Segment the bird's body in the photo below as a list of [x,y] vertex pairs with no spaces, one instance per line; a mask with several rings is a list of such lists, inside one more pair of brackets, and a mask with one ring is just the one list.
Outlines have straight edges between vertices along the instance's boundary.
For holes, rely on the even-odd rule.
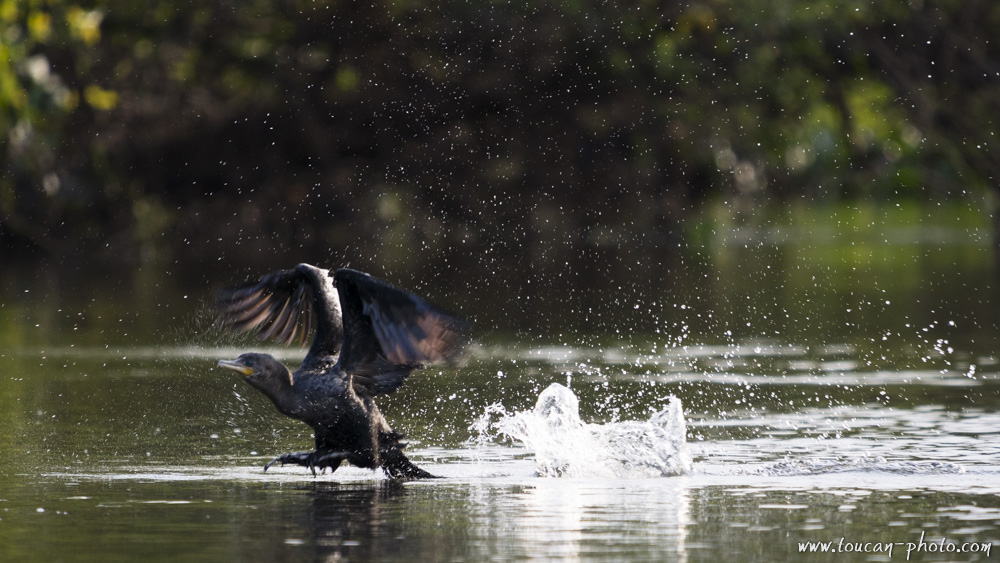
[[401,435],[393,431],[375,404],[374,396],[395,392],[412,370],[434,363],[459,364],[467,339],[467,326],[463,322],[436,309],[414,295],[404,292],[362,273],[346,269],[337,270],[331,278],[328,271],[302,263],[294,269],[271,273],[258,281],[220,293],[216,304],[219,324],[242,331],[257,330],[264,336],[287,343],[304,342],[312,324],[315,337],[300,367],[293,372],[268,354],[246,353],[234,361],[219,361],[219,365],[242,373],[248,382],[269,397],[281,413],[309,424],[315,431],[315,451],[284,454],[267,465],[265,469],[275,462],[301,464],[313,470],[338,467],[343,461],[365,468],[381,468],[394,478],[424,478],[432,475],[412,464],[402,452]]

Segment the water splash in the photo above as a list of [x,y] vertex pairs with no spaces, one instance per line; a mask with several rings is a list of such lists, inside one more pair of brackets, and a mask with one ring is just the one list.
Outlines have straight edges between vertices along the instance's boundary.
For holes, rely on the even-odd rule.
[[[634,478],[679,475],[691,470],[691,457],[686,444],[686,428],[680,400],[672,397],[666,406],[647,421],[624,421],[605,424],[587,424],[579,417],[579,400],[569,388],[554,382],[540,394],[533,410],[508,415],[501,405],[492,405],[470,429],[478,433],[476,441],[482,444],[491,437],[506,436],[521,442],[535,454],[537,473],[541,476]],[[493,416],[500,417],[493,423]]]

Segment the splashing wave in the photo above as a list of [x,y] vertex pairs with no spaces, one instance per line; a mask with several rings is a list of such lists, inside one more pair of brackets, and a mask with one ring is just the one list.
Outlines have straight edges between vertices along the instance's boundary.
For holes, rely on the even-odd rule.
[[[680,399],[670,398],[666,406],[647,421],[626,421],[603,424],[587,424],[579,417],[579,400],[570,389],[554,382],[540,394],[534,409],[509,415],[498,405],[489,407],[480,422],[473,426],[483,437],[492,426],[498,435],[503,435],[521,442],[535,453],[537,472],[540,476],[640,478],[679,475],[691,471],[691,457],[686,444],[686,428]],[[493,414],[499,415],[499,420],[492,422]]]

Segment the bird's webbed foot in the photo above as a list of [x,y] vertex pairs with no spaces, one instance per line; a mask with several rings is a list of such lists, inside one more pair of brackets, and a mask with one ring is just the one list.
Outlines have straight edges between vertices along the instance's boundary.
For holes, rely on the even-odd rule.
[[331,468],[331,473],[336,470],[347,456],[347,452],[311,451],[313,452],[297,452],[287,453],[277,457],[264,466],[264,471],[267,471],[270,467],[276,463],[287,464],[294,464],[304,466],[310,469],[315,477],[318,468],[321,472],[327,468]]
[[271,461],[264,465],[264,470],[265,472],[276,463],[281,463],[281,465],[289,464],[289,463],[311,467],[310,460],[315,452],[294,452],[281,455],[271,460]]

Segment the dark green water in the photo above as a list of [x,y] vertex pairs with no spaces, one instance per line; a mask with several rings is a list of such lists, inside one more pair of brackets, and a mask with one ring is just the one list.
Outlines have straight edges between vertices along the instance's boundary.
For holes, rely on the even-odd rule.
[[[1000,365],[994,256],[981,225],[958,213],[927,225],[866,210],[766,229],[706,227],[661,285],[650,282],[659,270],[643,269],[644,283],[608,281],[564,290],[545,277],[529,305],[488,281],[494,303],[476,316],[480,344],[462,370],[423,372],[382,404],[389,421],[409,435],[412,457],[442,480],[400,484],[352,467],[314,478],[303,468],[260,469],[274,455],[310,446],[310,430],[280,416],[263,396],[213,364],[258,344],[213,333],[200,309],[213,287],[240,280],[215,280],[212,269],[188,275],[194,285],[153,266],[108,277],[70,276],[53,263],[0,271],[0,561],[151,560],[638,560],[907,560],[960,560],[992,558],[1000,535]],[[684,402],[693,471],[679,477],[536,477],[533,452],[491,431],[472,429],[492,404],[509,414],[530,409],[539,393],[552,382],[571,383],[585,421],[599,425],[647,418],[673,394]],[[484,296],[470,297],[478,282],[467,279],[453,300],[465,312]],[[845,553],[800,553],[800,542],[832,542]],[[533,322],[513,321],[532,307],[539,311]],[[301,352],[275,350],[292,364]]]

